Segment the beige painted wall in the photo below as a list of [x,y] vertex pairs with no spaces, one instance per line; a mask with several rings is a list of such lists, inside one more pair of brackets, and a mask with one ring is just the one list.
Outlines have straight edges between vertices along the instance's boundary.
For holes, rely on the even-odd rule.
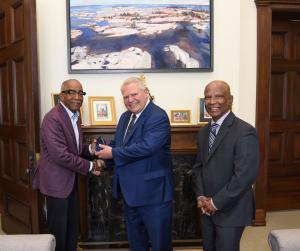
[[[256,9],[254,0],[233,0],[229,1],[219,0],[214,0],[214,71],[207,73],[202,72],[192,73],[145,73],[146,81],[151,92],[155,97],[156,103],[168,112],[173,109],[191,109],[192,125],[197,123],[197,98],[203,95],[203,90],[207,82],[216,79],[221,79],[226,81],[230,84],[234,98],[234,105],[233,109],[236,114],[253,125],[255,124],[256,68]],[[124,79],[130,76],[139,76],[139,73],[113,74],[68,74],[67,53],[66,0],[36,0],[37,4],[39,71],[41,91],[41,119],[51,107],[51,93],[58,93],[63,80],[70,78],[75,78],[81,81],[88,96],[115,96],[117,119],[124,110],[119,88]],[[85,124],[89,124],[88,98],[86,96],[83,106]]]

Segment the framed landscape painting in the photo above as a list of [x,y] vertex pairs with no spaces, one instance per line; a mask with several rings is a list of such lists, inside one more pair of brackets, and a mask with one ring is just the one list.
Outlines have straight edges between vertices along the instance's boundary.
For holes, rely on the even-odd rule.
[[213,35],[212,28],[213,20],[212,15],[213,11],[212,0],[190,0],[184,1],[178,0],[67,0],[68,59],[70,73],[100,73],[123,72],[174,72],[213,71]]

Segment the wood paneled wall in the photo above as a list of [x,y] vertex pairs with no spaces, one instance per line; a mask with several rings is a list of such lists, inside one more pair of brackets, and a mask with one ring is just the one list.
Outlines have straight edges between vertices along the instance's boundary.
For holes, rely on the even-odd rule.
[[260,172],[256,182],[256,194],[257,218],[261,224],[265,224],[265,213],[270,210],[293,209],[300,208],[300,164],[299,160],[300,132],[300,120],[299,115],[300,105],[299,101],[300,79],[300,27],[299,23],[300,17],[300,0],[256,0],[257,10],[257,89],[256,112],[256,124],[260,145]]

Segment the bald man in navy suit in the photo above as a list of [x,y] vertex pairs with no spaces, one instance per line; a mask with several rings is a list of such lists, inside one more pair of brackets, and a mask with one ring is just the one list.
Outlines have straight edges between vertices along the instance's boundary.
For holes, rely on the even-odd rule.
[[201,219],[203,243],[203,247],[205,251],[238,251],[242,234],[246,225],[251,225],[255,210],[253,190],[253,184],[258,173],[259,161],[259,157],[258,142],[255,128],[249,124],[235,116],[231,111],[233,98],[230,92],[230,87],[226,82],[219,80],[215,80],[207,85],[204,92],[206,110],[212,116],[212,121],[198,131],[198,149],[196,163],[193,169],[193,186],[197,199],[197,205],[202,215]]

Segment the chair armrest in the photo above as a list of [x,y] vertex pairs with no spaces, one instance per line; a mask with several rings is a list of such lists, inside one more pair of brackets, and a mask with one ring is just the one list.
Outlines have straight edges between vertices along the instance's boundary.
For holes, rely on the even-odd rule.
[[54,236],[49,234],[30,234],[26,235],[0,235],[0,251],[55,251],[55,249],[56,241]]
[[300,229],[284,229],[280,230],[273,230],[269,233],[268,238],[268,242],[270,247],[272,251],[299,251],[300,249]]

